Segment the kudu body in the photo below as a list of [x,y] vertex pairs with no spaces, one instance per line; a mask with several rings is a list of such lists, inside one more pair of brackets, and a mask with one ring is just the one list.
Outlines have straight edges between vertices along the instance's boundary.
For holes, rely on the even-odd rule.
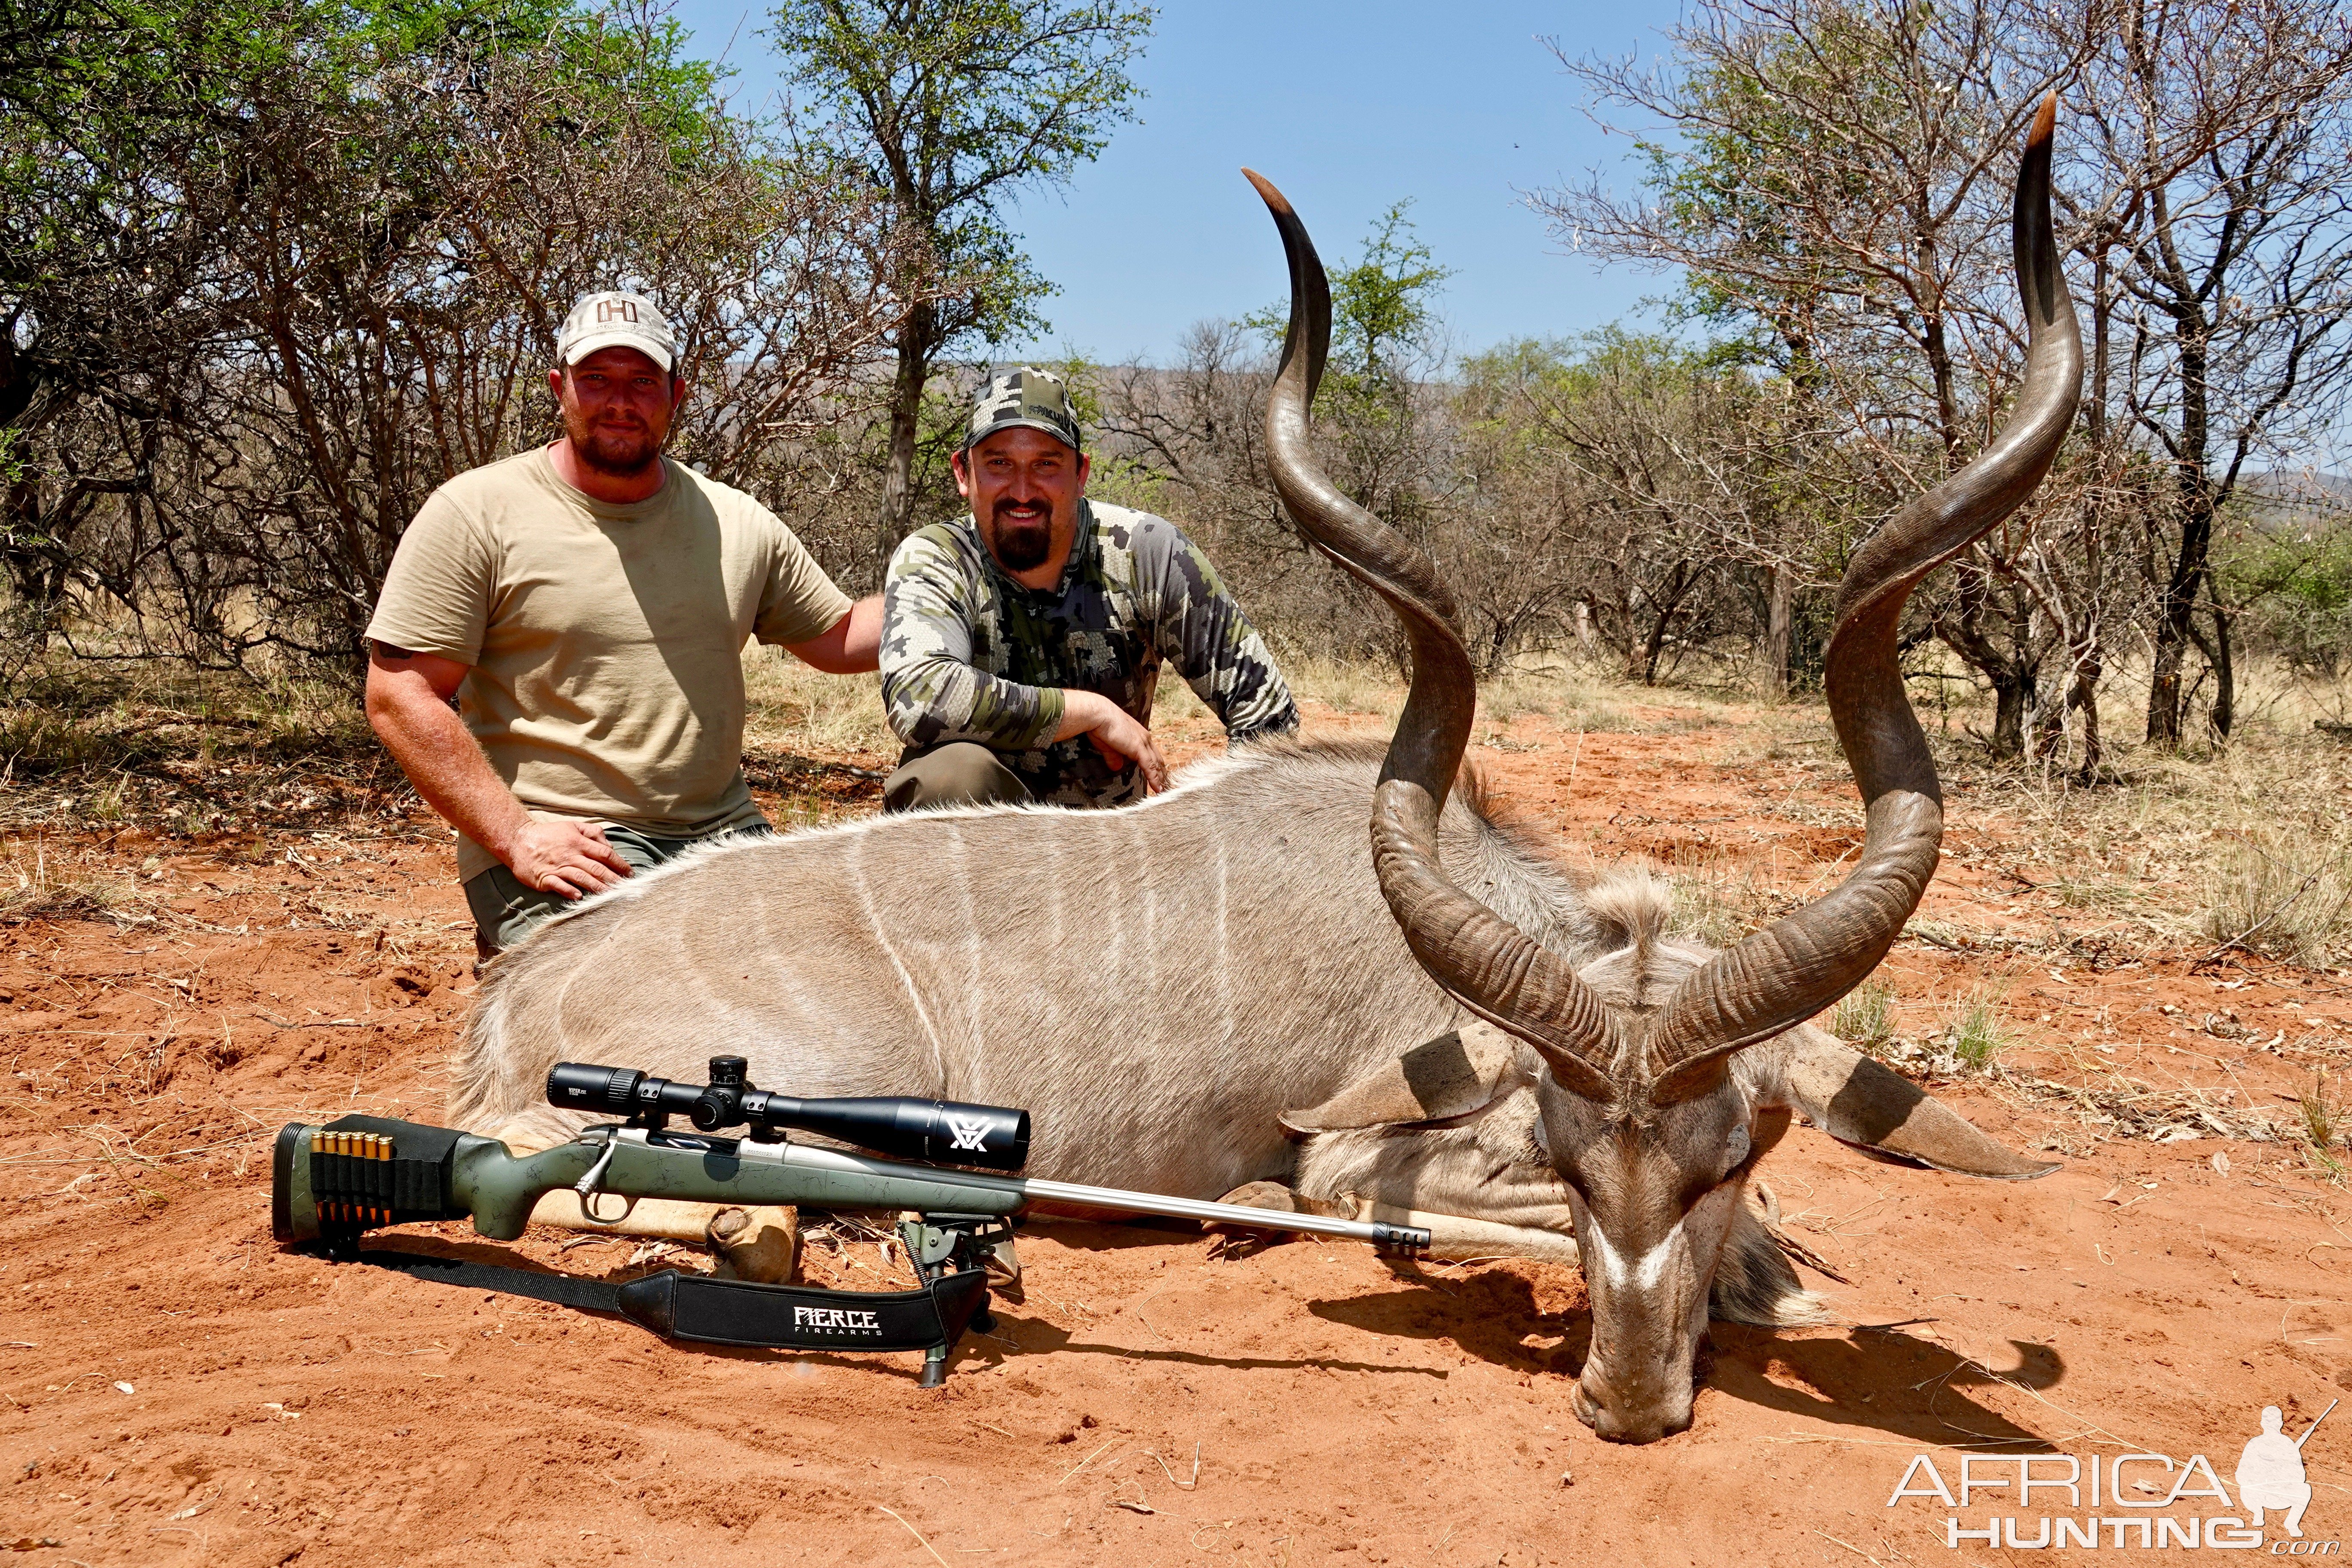
[[[1272,742],[1184,769],[1171,791],[1118,812],[992,807],[922,813],[727,844],[636,876],[544,928],[489,969],[458,1062],[450,1114],[459,1126],[567,1135],[570,1122],[540,1100],[546,1070],[559,1058],[622,1062],[664,1076],[690,1077],[717,1051],[746,1056],[752,1079],[808,1096],[921,1093],[1031,1109],[1035,1122],[1030,1172],[1057,1179],[1207,1197],[1292,1170],[1294,1152],[1277,1114],[1322,1099],[1468,1016],[1416,966],[1382,900],[1363,841],[1363,816],[1381,763],[1377,746]],[[1442,851],[1451,873],[1566,952],[1605,952],[1616,931],[1585,906],[1581,879],[1547,863],[1465,791],[1448,806]]]
[[[1306,1197],[1461,1214],[1583,1256],[1596,1323],[1575,1409],[1603,1436],[1646,1441],[1689,1424],[1691,1365],[1709,1307],[1757,1321],[1805,1320],[1811,1301],[1742,1200],[1752,1168],[1798,1112],[1838,1138],[1916,1164],[2007,1179],[2041,1174],[1898,1077],[1801,1023],[1862,979],[1892,942],[1932,870],[1939,820],[1934,775],[1893,665],[1893,624],[1913,583],[2013,509],[2038,479],[2064,427],[2080,364],[2046,227],[2047,113],[2020,183],[2021,253],[2035,339],[2026,394],[2000,442],[1864,547],[1843,594],[1827,681],[1841,735],[1869,803],[1869,833],[1857,870],[1832,895],[1722,955],[1664,937],[1664,891],[1640,879],[1592,881],[1552,866],[1455,784],[1475,694],[1444,590],[1420,552],[1340,498],[1314,467],[1305,418],[1329,330],[1322,268],[1287,203],[1259,181],[1291,254],[1294,321],[1268,413],[1269,467],[1301,529],[1397,607],[1415,647],[1414,686],[1384,763],[1357,746],[1273,743],[1187,769],[1172,792],[1112,813],[996,807],[919,814],[719,846],[635,877],[554,921],[491,966],[460,1054],[450,1113],[462,1128],[567,1130],[538,1097],[548,1067],[568,1057],[692,1078],[711,1053],[746,1056],[753,1079],[807,1096],[919,1093],[1028,1107],[1036,1118],[1033,1174],[1211,1198],[1255,1181],[1296,1182]],[[2041,223],[2029,266],[2028,205]]]

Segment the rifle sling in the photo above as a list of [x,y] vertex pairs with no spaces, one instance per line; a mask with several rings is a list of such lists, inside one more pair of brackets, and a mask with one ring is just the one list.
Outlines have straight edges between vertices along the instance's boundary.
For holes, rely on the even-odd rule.
[[800,1350],[926,1351],[952,1345],[986,1302],[986,1271],[976,1268],[948,1274],[916,1290],[861,1292],[744,1281],[668,1268],[620,1285],[429,1254],[377,1248],[357,1251],[357,1261],[464,1289],[497,1291],[589,1311],[623,1316],[669,1340],[740,1347]]

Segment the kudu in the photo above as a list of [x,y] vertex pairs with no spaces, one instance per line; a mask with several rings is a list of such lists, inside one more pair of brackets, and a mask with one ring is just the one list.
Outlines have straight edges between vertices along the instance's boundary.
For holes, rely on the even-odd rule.
[[[1433,1194],[1470,1209],[1467,1237],[1583,1251],[1596,1327],[1576,1409],[1605,1435],[1647,1440],[1688,1424],[1690,1364],[1713,1288],[1720,1311],[1755,1322],[1806,1319],[1811,1300],[1740,1196],[1753,1164],[1799,1111],[1833,1135],[1902,1162],[2009,1179],[2041,1173],[1885,1068],[1799,1023],[1859,981],[1893,941],[1934,866],[1936,781],[1893,663],[1893,625],[1911,584],[2021,500],[2049,462],[2071,407],[2072,319],[2061,303],[2043,200],[2047,122],[2029,152],[2018,210],[2042,212],[2030,268],[2035,356],[2020,416],[1987,456],[1908,510],[1857,557],[1832,649],[1831,702],[1871,809],[1862,868],[1832,896],[1720,957],[1661,937],[1662,890],[1643,878],[1592,880],[1551,865],[1457,775],[1475,698],[1470,671],[1429,562],[1333,491],[1308,453],[1306,412],[1328,335],[1328,289],[1302,226],[1262,180],[1292,258],[1293,322],[1267,417],[1275,479],[1295,520],[1400,609],[1416,649],[1413,686],[1385,763],[1361,745],[1270,742],[1186,769],[1172,791],[1118,812],[993,807],[924,813],[711,847],[584,902],[490,965],[457,1065],[450,1116],[460,1127],[562,1136],[570,1124],[538,1100],[547,1068],[566,1057],[689,1077],[719,1050],[747,1057],[753,1079],[806,1095],[919,1093],[1028,1107],[1036,1117],[1033,1174],[1213,1198],[1248,1184],[1296,1180],[1309,1195],[1423,1209]],[[1365,803],[1375,802],[1374,857],[1365,855]]]
[[[1854,869],[1839,888],[1720,953],[1664,961],[1636,950],[1598,976],[1457,884],[1437,855],[1437,823],[1473,721],[1474,684],[1445,590],[1424,554],[1348,500],[1315,466],[1307,419],[1328,342],[1328,285],[1302,226],[1277,192],[1253,174],[1282,232],[1290,262],[1294,310],[1265,423],[1270,466],[1285,507],[1310,541],[1389,603],[1411,639],[1414,679],[1372,802],[1371,841],[1380,885],[1410,947],[1432,978],[1469,1010],[1531,1046],[1544,1066],[1532,1086],[1546,1150],[1567,1190],[1593,1311],[1593,1342],[1574,1397],[1578,1413],[1602,1436],[1645,1442],[1689,1425],[1692,1359],[1705,1330],[1709,1284],[1749,1170],[1800,1106],[1828,1131],[1935,1162],[1952,1134],[1927,1117],[1908,1148],[1892,1131],[1922,1103],[1874,1063],[1826,1057],[1815,1040],[1790,1031],[1860,984],[1884,957],[1915,909],[1937,865],[1943,816],[1937,777],[1897,665],[1897,623],[1916,584],[2010,514],[2041,482],[2070,426],[2079,394],[2081,349],[2048,208],[2054,97],[2036,115],[2021,163],[2012,215],[2014,256],[2030,331],[2026,374],[2008,423],[1979,457],[1907,505],[1857,552],[1840,586],[1823,678],[1833,724],[1866,806],[1866,835]],[[1822,1115],[1804,1081],[1826,1069],[1838,1081]],[[2032,1176],[2055,1167],[2015,1163],[1989,1175]]]

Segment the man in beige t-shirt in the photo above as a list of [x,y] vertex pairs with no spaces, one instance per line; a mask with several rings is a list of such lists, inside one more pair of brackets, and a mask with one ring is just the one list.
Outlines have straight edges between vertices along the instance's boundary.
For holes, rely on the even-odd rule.
[[745,709],[740,650],[755,635],[833,674],[877,668],[879,596],[852,605],[785,525],[749,496],[666,458],[660,450],[683,393],[669,326],[650,300],[608,292],[583,299],[565,321],[550,382],[562,409],[563,438],[452,479],[431,496],[402,537],[369,627],[368,712],[373,725],[427,801],[459,830],[459,871],[485,957],[569,903],[721,833],[767,830],[739,769]]

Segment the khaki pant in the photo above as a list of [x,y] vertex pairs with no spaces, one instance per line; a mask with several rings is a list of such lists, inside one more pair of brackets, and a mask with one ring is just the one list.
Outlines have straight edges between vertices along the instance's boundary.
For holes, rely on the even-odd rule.
[[930,807],[1003,804],[1028,804],[1034,799],[1027,788],[991,748],[973,742],[953,742],[907,754],[884,784],[885,811],[900,812]]
[[[576,901],[559,893],[527,889],[504,865],[498,865],[462,884],[476,927],[477,959],[484,961],[519,942],[535,927]],[[655,837],[621,825],[602,824],[609,846],[635,871],[647,870],[719,836],[684,838]],[[764,822],[730,830],[730,834],[753,836],[769,834],[772,829]]]

